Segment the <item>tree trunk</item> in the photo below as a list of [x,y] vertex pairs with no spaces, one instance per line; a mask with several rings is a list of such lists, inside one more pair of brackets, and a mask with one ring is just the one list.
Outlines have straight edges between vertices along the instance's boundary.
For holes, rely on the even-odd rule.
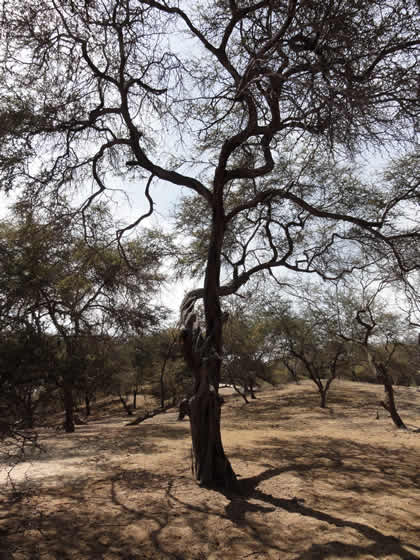
[[132,416],[133,414],[133,413],[126,401],[120,393],[119,396],[120,401],[122,404],[127,415]]
[[164,408],[165,400],[165,395],[164,376],[164,371],[166,371],[162,368],[160,375],[159,381],[160,393],[160,404],[161,408]]
[[90,403],[90,398],[88,394],[89,393],[85,393],[85,413],[86,417],[90,416],[91,412]]
[[235,382],[231,376],[230,378],[230,382],[234,389],[244,400],[245,404],[249,404],[249,402],[246,395],[246,388],[245,386],[242,392],[237,386]]
[[237,482],[236,477],[223,449],[220,426],[221,410],[221,400],[216,389],[208,380],[209,372],[202,372],[203,380],[194,396],[190,400],[190,420],[192,440],[193,474],[200,485],[234,488]]
[[235,386],[234,387],[234,388],[238,393],[244,400],[245,404],[249,404],[249,401],[246,395],[246,386],[242,391]]
[[220,424],[222,400],[218,393],[218,386],[219,360],[208,358],[199,369],[195,370],[196,386],[193,397],[189,400],[190,410],[190,421],[192,441],[193,474],[200,485],[220,487],[234,489],[237,484],[237,479],[229,461],[226,456],[223,448]]
[[325,389],[321,388],[319,388],[321,399],[320,407],[324,409],[326,408],[327,398],[327,392]]
[[24,411],[23,426],[26,429],[33,429],[34,427],[34,418],[32,409],[27,409]]
[[160,407],[164,409],[165,401],[165,375],[167,363],[169,359],[174,343],[175,345],[175,337],[173,341],[170,345],[165,355],[161,368],[159,378]]
[[241,391],[234,383],[233,385],[234,389],[243,399],[245,403],[245,404],[249,404],[249,402],[246,395],[246,388],[245,388]]
[[29,391],[25,398],[23,400],[24,409],[23,418],[23,425],[25,429],[34,429],[34,410],[35,408],[33,404],[32,395],[32,391]]
[[251,379],[248,386],[250,394],[252,399],[256,399],[257,398],[254,391],[253,384],[253,380]]
[[394,395],[392,380],[388,374],[386,366],[382,363],[376,361],[367,348],[366,350],[369,365],[379,381],[383,384],[386,397],[385,402],[381,400],[381,405],[388,411],[395,425],[399,429],[407,429],[397,410]]
[[74,403],[72,387],[71,383],[66,378],[63,382],[63,391],[64,403],[65,415],[64,426],[65,432],[69,433],[73,433],[75,430],[74,418],[73,411],[74,407]]
[[[148,412],[132,421],[126,424],[128,426],[134,426],[139,424],[142,422],[159,414],[162,414],[174,406],[171,404],[167,404],[163,409],[161,408],[160,407],[150,412]],[[178,417],[178,420],[182,420],[183,416],[182,418]]]
[[381,400],[381,405],[389,412],[392,419],[395,425],[399,429],[407,429],[397,410],[395,402],[393,387],[392,381],[389,376],[384,365],[378,363],[377,368],[379,372],[379,377],[383,384],[385,393],[385,402]]
[[296,383],[298,386],[300,383],[296,369],[292,366],[286,361],[283,361],[283,362],[291,377]]
[[138,389],[134,389],[133,392],[133,410],[136,410],[137,406],[136,408],[137,390]]
[[328,387],[324,387],[321,379],[319,373],[315,373],[310,368],[309,371],[310,377],[317,387],[320,397],[320,407],[324,409],[325,407],[326,409]]
[[181,320],[184,326],[182,334],[184,357],[194,376],[195,384],[194,393],[190,400],[190,420],[192,440],[193,473],[200,485],[234,488],[237,483],[235,474],[224,452],[220,430],[221,400],[218,393],[221,366],[223,317],[221,309],[219,292],[220,284],[221,254],[223,243],[225,222],[223,204],[223,177],[218,177],[216,172],[212,213],[212,228],[209,244],[203,292],[203,299],[206,327],[205,338],[201,332],[194,309],[195,297],[185,297],[181,310]]

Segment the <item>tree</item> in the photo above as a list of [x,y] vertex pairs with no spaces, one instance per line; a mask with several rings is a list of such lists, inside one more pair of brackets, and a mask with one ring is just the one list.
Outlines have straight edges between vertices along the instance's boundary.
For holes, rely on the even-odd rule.
[[[153,243],[149,241],[147,247],[134,239],[127,248],[131,259],[130,268],[116,249],[109,245],[107,230],[107,211],[102,207],[91,208],[91,218],[95,218],[95,232],[86,243],[83,228],[90,223],[85,215],[84,222],[68,215],[57,222],[44,221],[27,205],[17,207],[15,217],[17,225],[4,224],[2,241],[11,257],[4,264],[7,268],[2,271],[7,289],[4,293],[5,306],[11,319],[18,321],[21,314],[21,308],[28,308],[38,322],[38,328],[42,331],[49,329],[54,333],[56,344],[56,359],[52,367],[43,369],[53,371],[56,380],[61,388],[65,412],[65,428],[68,433],[74,431],[74,395],[78,385],[85,385],[92,370],[92,341],[101,337],[117,336],[123,330],[125,334],[140,332],[158,320],[160,310],[152,306],[149,299],[158,287],[160,280],[158,272],[160,260]],[[17,280],[11,273],[13,269],[21,274]]]
[[229,318],[224,337],[224,360],[222,369],[221,380],[231,384],[244,400],[247,405],[248,401],[247,397],[248,393],[252,399],[256,399],[255,388],[262,382],[274,384],[271,366],[275,358],[274,351],[277,344],[271,334],[271,324],[260,310],[258,304],[251,305],[248,298],[242,305],[235,302],[230,305]]
[[57,387],[52,373],[56,362],[56,345],[53,338],[44,333],[36,332],[32,325],[28,324],[27,326],[12,332],[0,332],[0,367],[1,407],[4,408],[2,416],[3,420],[8,420],[8,424],[23,429],[33,429],[36,422],[35,418],[40,408],[55,397]]
[[393,386],[394,382],[391,374],[392,362],[398,348],[402,347],[402,343],[406,329],[401,316],[389,309],[389,304],[384,298],[384,291],[393,289],[392,283],[372,275],[367,279],[366,274],[362,274],[350,284],[336,294],[336,302],[339,320],[338,324],[340,336],[345,340],[359,346],[363,351],[369,368],[377,379],[384,387],[385,397],[381,404],[389,413],[394,423],[397,428],[405,429],[406,427],[397,409]]
[[[334,256],[352,247],[373,247],[405,273],[416,264],[401,254],[414,252],[419,231],[406,231],[394,215],[414,193],[403,188],[390,194],[380,186],[371,192],[355,183],[306,173],[306,167],[290,172],[286,159],[296,141],[336,155],[339,149],[356,151],[370,142],[379,145],[387,139],[410,141],[418,113],[418,83],[419,11],[415,0],[398,0],[386,5],[379,1],[324,2],[319,0],[258,1],[219,0],[192,6],[169,0],[42,1],[35,11],[30,0],[20,0],[17,5],[6,2],[2,17],[3,36],[1,102],[2,119],[1,184],[6,190],[18,185],[34,194],[51,192],[91,175],[98,187],[83,206],[82,211],[105,190],[112,170],[123,171],[122,161],[137,176],[148,180],[144,189],[151,208],[135,224],[153,211],[152,184],[154,177],[199,196],[207,221],[203,287],[187,295],[181,309],[185,358],[195,378],[195,392],[190,401],[195,478],[202,484],[235,485],[236,477],[223,449],[220,431],[220,401],[218,397],[224,319],[220,298],[238,291],[253,274],[280,266],[296,272],[317,272],[327,278],[343,274]],[[201,333],[193,307],[197,300],[203,298],[205,326]],[[232,275],[221,271],[223,262]]]
[[[276,304],[269,302],[267,311],[272,318],[272,324],[273,332],[277,338],[278,353],[289,372],[297,379],[297,363],[301,366],[300,370],[311,379],[316,386],[320,396],[320,408],[326,408],[328,392],[340,369],[347,365],[347,350],[343,341],[338,338],[336,331],[336,318],[319,305],[319,297],[314,296],[316,291],[312,285],[311,294],[313,299],[310,301],[304,297],[304,290],[300,288],[297,302],[287,304],[280,302]],[[310,305],[314,302],[318,305]]]
[[[112,371],[110,378],[109,391],[112,394],[117,395],[122,406],[125,412],[128,416],[132,416],[135,408],[138,388],[139,388],[139,377],[133,359],[133,350],[131,341],[118,340],[114,340],[112,351],[110,358]],[[132,404],[129,403],[129,398],[133,393],[133,399]]]
[[191,377],[185,370],[185,365],[183,362],[179,346],[179,333],[177,327],[170,327],[153,334],[150,339],[150,344],[149,348],[155,371],[158,375],[158,381],[154,381],[155,394],[158,393],[161,410],[165,407],[165,402],[168,398],[174,403],[180,400],[186,396],[187,386],[190,390],[191,381]]
[[76,391],[79,401],[84,402],[85,408],[85,416],[90,417],[92,402],[96,400],[96,396],[99,391],[105,394],[109,393],[109,386],[115,373],[115,369],[119,370],[123,365],[117,350],[115,341],[109,333],[104,332],[88,335],[79,339],[79,344],[82,348],[82,353],[85,357],[83,370],[75,381]]
[[29,273],[29,265],[24,245],[16,244],[15,231],[5,223],[0,223],[0,405],[3,421],[10,431],[34,428],[37,411],[49,397],[54,398],[56,386],[53,374],[57,356],[57,344],[43,323],[42,312],[37,303],[23,288],[23,284],[29,285],[34,282]]

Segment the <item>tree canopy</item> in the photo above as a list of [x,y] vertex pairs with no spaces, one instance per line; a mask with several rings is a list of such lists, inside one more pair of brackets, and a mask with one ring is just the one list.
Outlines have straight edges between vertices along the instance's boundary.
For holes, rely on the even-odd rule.
[[[415,146],[419,112],[418,81],[420,30],[418,3],[413,0],[326,2],[319,0],[220,0],[195,4],[172,0],[43,0],[35,8],[29,0],[5,3],[2,18],[0,106],[1,120],[0,189],[22,188],[29,197],[53,195],[70,184],[93,183],[93,189],[80,207],[83,212],[118,179],[133,177],[143,186],[150,210],[117,232],[117,239],[153,212],[152,183],[157,178],[177,191],[181,187],[201,201],[193,199],[203,236],[203,287],[189,293],[182,306],[184,355],[195,375],[195,393],[190,405],[196,477],[202,483],[234,484],[235,476],[224,454],[220,434],[220,403],[218,398],[224,317],[219,298],[237,292],[254,274],[283,267],[295,272],[317,272],[325,278],[337,278],[344,272],[374,261],[402,278],[418,268],[419,226],[412,212],[419,200],[418,155]],[[368,147],[380,147],[397,144],[408,154],[374,186],[364,184],[336,160],[341,156],[354,157]],[[203,297],[205,328],[201,333],[193,304]]]
[[[71,212],[52,222],[38,213],[29,205],[18,204],[15,209],[14,220],[1,222],[0,229],[0,339],[2,351],[0,374],[2,390],[6,389],[19,400],[23,391],[29,401],[35,393],[40,394],[52,383],[61,387],[64,395],[68,432],[73,430],[73,394],[76,386],[86,385],[99,366],[105,376],[106,366],[98,354],[95,364],[91,356],[107,338],[109,347],[111,338],[127,339],[131,335],[143,333],[165,316],[165,310],[150,301],[160,286],[160,252],[151,237],[148,242],[132,239],[125,249],[131,260],[130,267],[109,240],[109,214],[103,206],[91,206],[89,220]],[[86,225],[91,233],[87,242],[85,237]],[[30,425],[33,421],[30,402],[26,410],[31,412]]]

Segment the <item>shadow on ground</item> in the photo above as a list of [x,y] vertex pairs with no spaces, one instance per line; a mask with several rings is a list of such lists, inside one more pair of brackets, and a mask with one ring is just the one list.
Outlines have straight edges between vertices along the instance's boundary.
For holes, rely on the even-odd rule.
[[[192,481],[187,450],[189,423],[153,423],[130,427],[108,424],[82,427],[74,435],[57,434],[54,454],[51,441],[50,460],[56,452],[60,458],[76,457],[82,467],[90,459],[100,458],[99,466],[70,480],[52,475],[35,489],[22,486],[14,493],[0,495],[0,552],[8,550],[7,560],[119,560],[243,560],[339,560],[416,560],[420,558],[420,510],[419,446],[415,434],[405,435],[376,426],[371,439],[364,441],[349,438],[340,415],[353,415],[353,408],[367,398],[363,391],[337,405],[340,412],[331,421],[328,416],[317,416],[324,433],[315,435],[305,428],[300,433],[266,427],[280,425],[282,417],[289,416],[297,422],[310,422],[319,411],[302,407],[301,394],[281,395],[277,403],[277,393],[265,395],[252,407],[231,406],[224,421],[230,433],[237,430],[227,453],[240,476],[236,494],[201,488]],[[266,430],[254,425],[255,433],[250,434],[246,423],[237,422],[241,414],[251,415],[253,424],[260,422]],[[367,411],[362,408],[361,419],[368,423]],[[256,408],[262,416],[253,418]]]
[[[168,442],[185,438],[189,432],[188,425],[182,423],[166,425],[164,430],[160,425],[146,424],[135,426],[127,426],[125,422],[118,425],[107,426],[107,422],[97,422],[79,426],[76,432],[69,434],[61,432],[57,434],[47,434],[40,438],[40,450],[36,450],[33,458],[40,462],[73,459],[77,459],[82,462],[91,457],[106,457],[113,454],[119,454],[129,452],[136,453],[151,454],[168,449]],[[98,435],[98,428],[102,432]]]

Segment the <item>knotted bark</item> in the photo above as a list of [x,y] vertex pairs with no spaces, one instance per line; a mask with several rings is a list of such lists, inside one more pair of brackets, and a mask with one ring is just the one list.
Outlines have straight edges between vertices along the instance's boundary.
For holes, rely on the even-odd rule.
[[234,488],[237,483],[236,476],[224,451],[221,436],[221,406],[223,401],[218,393],[218,387],[220,364],[221,359],[214,347],[211,337],[203,337],[194,309],[195,299],[185,299],[181,311],[182,332],[181,337],[184,357],[193,374],[194,380],[194,389],[192,397],[188,401],[188,407],[184,403],[183,412],[188,414],[190,421],[192,441],[192,471],[195,478],[200,485]]

